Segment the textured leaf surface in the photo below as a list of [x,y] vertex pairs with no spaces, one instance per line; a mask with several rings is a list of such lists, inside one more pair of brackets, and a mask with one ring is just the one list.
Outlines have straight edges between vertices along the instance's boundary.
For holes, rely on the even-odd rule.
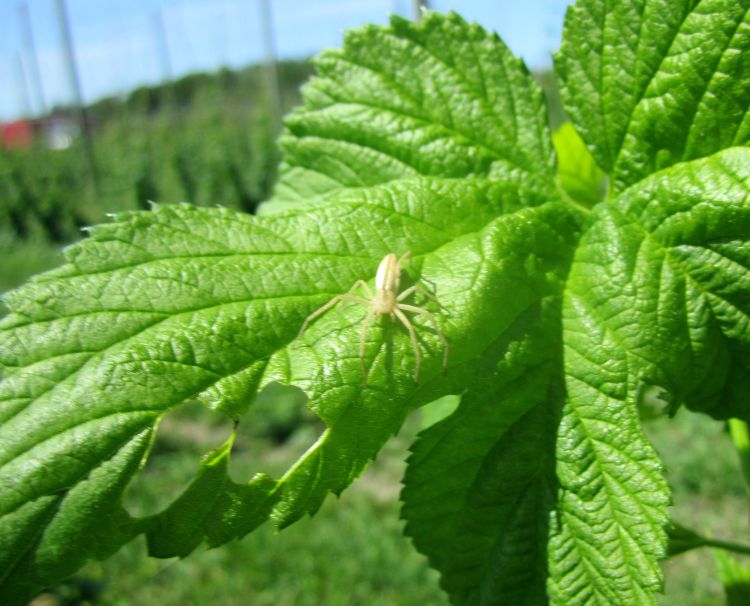
[[722,399],[733,356],[747,350],[748,279],[747,238],[750,228],[750,149],[732,149],[704,160],[678,165],[653,176],[627,191],[619,200],[599,206],[593,224],[582,238],[569,276],[563,312],[566,382],[568,401],[558,436],[557,454],[561,499],[550,543],[551,556],[550,596],[559,603],[644,603],[661,582],[656,560],[663,555],[666,489],[656,455],[644,439],[635,406],[644,386],[657,386],[668,394],[668,400],[708,409],[719,416],[737,413]]
[[[416,407],[452,393],[462,398],[455,411],[427,429],[414,446],[403,495],[407,532],[442,575],[442,583],[456,604],[652,605],[662,582],[657,560],[665,553],[668,493],[658,458],[642,434],[636,404],[655,390],[671,401],[721,417],[748,413],[748,316],[750,301],[750,158],[748,150],[747,2],[581,1],[568,14],[563,48],[557,60],[568,111],[600,166],[614,179],[606,202],[589,196],[596,172],[590,163],[581,193],[572,188],[564,145],[556,168],[541,93],[521,63],[496,38],[454,16],[429,15],[417,26],[396,17],[389,28],[370,27],[348,34],[343,50],[324,53],[301,108],[290,117],[282,143],[286,159],[272,215],[251,217],[222,209],[159,206],[149,213],[123,213],[68,251],[66,266],[37,278],[6,298],[11,312],[0,324],[0,566],[0,602],[22,604],[36,588],[72,573],[85,559],[104,556],[142,532],[154,556],[185,556],[203,541],[212,547],[245,534],[270,517],[281,527],[317,510],[327,494],[344,490]],[[260,388],[274,381],[299,385],[327,429],[280,479],[260,473],[243,484],[227,477],[232,437],[203,458],[192,481],[168,508],[149,518],[133,518],[119,505],[122,492],[146,456],[161,417],[193,398],[241,423]],[[365,378],[360,368],[359,335],[366,308],[347,301],[322,315],[300,339],[299,328],[310,313],[363,278],[370,284],[384,254],[412,252],[402,287],[420,281],[438,300],[416,293],[406,301],[433,311],[451,346],[447,374],[442,374],[443,345],[429,322],[412,317],[423,358],[419,384],[414,383],[415,360],[407,331],[387,319],[372,323],[365,342]]]
[[542,94],[520,60],[514,57],[497,35],[489,35],[476,24],[468,24],[455,14],[445,15],[428,12],[419,25],[395,16],[389,29],[372,26],[347,32],[343,50],[326,51],[315,60],[319,76],[303,88],[304,105],[285,120],[287,130],[281,140],[284,162],[274,201],[307,202],[319,194],[338,188],[365,187],[409,176],[425,175],[458,178],[490,177],[503,179],[520,173],[542,190],[549,190],[554,169],[553,152]]
[[681,164],[653,176],[627,191],[616,203],[602,206],[596,223],[581,242],[570,280],[578,297],[585,298],[590,311],[607,324],[609,330],[632,355],[628,362],[632,373],[644,384],[660,386],[670,395],[668,400],[710,412],[720,418],[746,415],[748,404],[743,402],[741,409],[726,393],[728,379],[734,368],[746,365],[750,342],[747,328],[750,309],[748,270],[750,263],[747,235],[750,230],[750,148],[734,148],[702,160]]
[[[529,294],[522,312],[505,311],[513,320],[486,351],[475,372],[493,380],[476,380],[463,396],[458,412],[422,433],[413,448],[405,479],[403,516],[407,519],[406,533],[412,537],[418,549],[430,557],[430,563],[443,573],[441,582],[456,604],[546,604],[548,518],[556,502],[554,447],[556,427],[562,405],[563,390],[560,383],[559,300],[551,295],[561,287],[554,281]],[[555,274],[566,269],[562,258]]]
[[750,132],[750,0],[635,0],[627,2],[607,2],[600,0],[579,0],[567,13],[562,46],[555,63],[566,111],[590,147],[600,166],[613,177],[613,191],[619,191],[648,175],[678,162],[702,158],[729,147],[748,144]]
[[[370,280],[386,252],[412,250],[420,278],[429,284],[450,314],[441,324],[450,341],[452,366],[473,359],[487,343],[486,327],[495,323],[490,308],[478,303],[493,300],[515,284],[522,269],[505,261],[506,251],[523,238],[539,241],[533,216],[559,211],[532,208],[539,200],[515,183],[420,179],[347,194],[313,213],[254,218],[223,210],[203,210],[190,207],[157,207],[153,212],[121,214],[113,224],[93,228],[90,239],[68,251],[69,265],[40,277],[7,297],[13,313],[3,320],[3,421],[0,443],[3,524],[10,530],[3,536],[14,554],[39,564],[42,552],[58,549],[51,528],[76,527],[70,499],[83,498],[102,509],[116,501],[145,451],[148,434],[163,413],[192,397],[237,419],[246,411],[259,387],[273,380],[297,383],[311,396],[311,407],[330,427],[293,468],[278,482],[260,474],[244,489],[225,478],[225,451],[211,457],[184,496],[156,520],[124,522],[134,528],[148,526],[150,546],[159,555],[187,554],[204,536],[211,545],[248,531],[271,513],[281,526],[317,509],[328,491],[339,492],[357,476],[387,438],[398,429],[408,411],[442,380],[442,347],[433,330],[415,318],[424,354],[419,387],[413,383],[414,359],[407,334],[386,322],[371,329],[367,345],[367,386],[363,385],[358,355],[359,325],[366,310],[355,304],[342,305],[315,323],[299,342],[295,338],[306,315],[362,277]],[[252,518],[221,531],[214,528],[216,515]],[[134,441],[143,447],[120,466],[112,458]],[[96,555],[94,548],[68,542],[80,559]],[[57,577],[72,570],[69,559],[56,563]],[[90,479],[106,472],[110,485],[104,486]],[[14,592],[15,572],[5,586]]]

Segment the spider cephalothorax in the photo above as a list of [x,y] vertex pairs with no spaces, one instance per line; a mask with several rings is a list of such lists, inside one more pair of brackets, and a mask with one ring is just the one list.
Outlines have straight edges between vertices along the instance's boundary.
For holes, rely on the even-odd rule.
[[[388,315],[399,320],[408,331],[415,358],[415,369],[414,380],[418,381],[421,360],[421,356],[415,331],[409,319],[403,312],[407,311],[424,316],[431,322],[444,347],[443,368],[447,368],[448,342],[440,328],[434,315],[423,308],[400,302],[418,290],[431,298],[432,295],[416,284],[399,293],[401,265],[412,254],[408,251],[400,259],[393,253],[387,254],[380,263],[376,273],[374,294],[364,280],[357,280],[347,293],[336,296],[305,319],[298,337],[303,334],[311,322],[341,301],[352,301],[369,307],[360,335],[359,354],[364,379],[366,375],[366,366],[364,360],[365,340],[368,327],[375,314]],[[351,294],[358,287],[362,288],[368,299]]]

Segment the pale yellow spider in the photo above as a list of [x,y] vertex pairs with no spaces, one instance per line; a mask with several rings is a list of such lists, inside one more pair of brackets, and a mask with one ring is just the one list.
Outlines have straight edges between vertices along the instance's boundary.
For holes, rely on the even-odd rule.
[[[415,358],[415,368],[414,381],[418,382],[421,360],[421,356],[415,331],[411,323],[403,311],[407,311],[422,315],[430,321],[444,347],[443,364],[444,372],[447,368],[448,350],[448,342],[440,328],[434,315],[422,308],[400,302],[413,293],[418,291],[433,299],[432,295],[423,288],[415,284],[398,294],[401,274],[401,264],[412,255],[407,251],[400,259],[393,253],[387,254],[380,263],[376,272],[375,285],[376,291],[374,295],[365,280],[357,280],[347,293],[336,296],[305,319],[298,336],[300,338],[311,322],[341,301],[350,301],[365,305],[370,308],[364,320],[359,341],[359,355],[364,380],[367,372],[364,355],[367,330],[374,314],[388,315],[399,319],[408,331]],[[358,286],[364,290],[367,299],[351,294]]]

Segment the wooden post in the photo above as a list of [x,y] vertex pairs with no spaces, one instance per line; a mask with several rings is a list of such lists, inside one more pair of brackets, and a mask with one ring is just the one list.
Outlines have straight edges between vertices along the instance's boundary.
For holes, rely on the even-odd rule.
[[64,55],[70,84],[74,94],[74,101],[78,113],[84,154],[88,165],[95,189],[98,190],[98,175],[93,146],[91,129],[83,99],[81,81],[74,54],[72,37],[65,0],[56,0],[55,5],[62,38]]
[[271,8],[269,0],[259,0],[260,6],[262,35],[265,58],[265,62],[267,82],[267,96],[269,113],[273,120],[275,130],[279,127],[281,122],[282,100],[279,84],[277,70],[275,45],[274,40]]
[[23,2],[18,7],[22,33],[24,49],[24,53],[26,57],[26,66],[25,73],[30,93],[32,93],[36,107],[40,116],[46,116],[47,110],[41,79],[36,49],[31,24],[30,16],[27,3]]
[[429,0],[412,0],[412,12],[413,20],[418,23],[421,19],[423,11],[424,10],[429,8]]
[[31,96],[29,90],[27,74],[25,69],[22,55],[20,53],[15,56],[15,64],[18,83],[18,89],[20,92],[20,98],[22,105],[22,118],[28,118],[32,115]]

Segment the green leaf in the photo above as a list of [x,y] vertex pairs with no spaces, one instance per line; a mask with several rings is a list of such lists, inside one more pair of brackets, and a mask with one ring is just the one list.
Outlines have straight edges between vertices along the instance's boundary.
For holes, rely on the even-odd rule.
[[[110,555],[142,530],[143,526],[131,519],[120,505],[120,498],[130,476],[136,472],[149,444],[151,428],[138,428],[139,415],[135,413],[133,422],[128,422],[126,413],[115,413],[114,418],[89,421],[57,436],[58,440],[38,439],[33,446],[27,441],[28,453],[3,465],[0,486],[2,514],[0,521],[0,604],[24,604],[39,589],[72,573],[91,557],[102,559]],[[77,482],[62,485],[66,478],[59,478],[65,468],[70,468],[69,475],[79,474],[88,459],[97,462],[86,475],[80,475]],[[86,444],[85,437],[96,424],[103,433],[101,440],[86,440],[98,444]],[[3,425],[2,444],[10,441]],[[44,418],[51,421],[53,416],[49,414]]]
[[461,397],[454,395],[446,395],[422,407],[419,412],[420,416],[420,428],[425,429],[435,424],[449,416],[456,410],[460,402]]
[[[256,475],[245,488],[227,481],[224,471],[226,449],[208,458],[195,481],[175,504],[152,520],[128,520],[123,524],[149,532],[151,549],[158,555],[186,554],[205,536],[211,545],[245,533],[270,514],[282,526],[317,510],[326,494],[343,490],[400,426],[411,407],[442,394],[442,346],[432,328],[414,318],[424,356],[419,385],[414,384],[414,358],[407,334],[388,323],[372,326],[366,346],[367,384],[363,384],[357,348],[364,310],[356,304],[343,304],[316,321],[299,341],[296,337],[305,316],[361,278],[372,280],[379,261],[388,251],[413,251],[412,272],[432,288],[446,312],[439,321],[451,345],[451,368],[474,358],[487,341],[486,326],[495,322],[491,307],[484,306],[514,284],[533,263],[504,274],[506,250],[522,238],[539,241],[529,230],[534,217],[563,212],[557,206],[533,208],[534,196],[520,184],[502,182],[419,179],[356,192],[343,191],[339,199],[313,213],[293,213],[256,218],[221,209],[199,209],[187,206],[156,207],[153,212],[120,214],[113,223],[92,229],[90,239],[68,250],[69,265],[39,277],[6,298],[12,313],[3,320],[2,361],[6,370],[0,393],[5,418],[0,430],[0,503],[3,524],[12,525],[7,563],[38,560],[41,552],[60,550],[49,528],[72,525],[63,516],[71,499],[84,499],[100,510],[115,504],[145,451],[139,450],[129,464],[112,467],[119,451],[136,439],[145,449],[148,434],[164,413],[192,397],[236,419],[242,416],[260,387],[275,380],[301,386],[311,398],[310,407],[329,427],[316,443],[279,481]],[[92,541],[68,542],[76,557],[61,559],[45,578],[49,582],[73,571],[82,560],[99,554]],[[90,481],[106,468],[110,486]],[[212,524],[216,515],[225,516],[223,531]],[[11,595],[20,575],[8,576]],[[252,522],[235,519],[251,512]]]
[[[516,420],[515,393],[506,388],[494,403],[465,392],[458,412],[422,435],[410,462],[404,495],[407,531],[443,574],[443,583],[456,603],[545,603],[547,597],[537,591],[549,565],[548,597],[555,604],[651,604],[662,583],[657,561],[665,552],[668,494],[658,457],[645,439],[637,414],[638,398],[652,386],[671,398],[722,417],[736,412],[742,400],[735,377],[747,376],[743,337],[748,265],[741,260],[750,228],[745,219],[748,206],[747,158],[745,150],[735,149],[654,175],[612,202],[598,206],[581,241],[565,287],[562,320],[564,365],[556,371],[565,378],[565,403],[557,436],[558,501],[554,509],[546,496],[556,487],[543,465],[552,457],[534,438],[545,431],[537,416],[535,432]],[[557,409],[543,397],[525,395],[520,399],[534,411],[547,404],[546,420]],[[508,504],[521,502],[532,494],[532,520],[523,521]],[[717,263],[724,277],[707,282],[706,277]],[[689,255],[700,275],[678,261]],[[522,460],[535,462],[518,468],[511,461],[522,452]],[[549,546],[537,539],[541,531],[550,533]],[[543,340],[547,349],[555,342],[553,330]],[[549,382],[534,376],[526,382],[544,385]],[[736,262],[715,259],[714,250]],[[549,529],[545,517],[553,510]]]
[[176,500],[152,520],[147,537],[149,553],[157,557],[167,558],[177,556],[184,557],[204,541],[212,548],[243,536],[267,520],[278,495],[276,481],[264,474],[257,474],[249,483],[242,485],[232,482],[227,472],[234,435],[225,444],[204,457],[195,479]]
[[746,234],[750,232],[749,149],[733,149],[703,160],[677,165],[628,190],[621,198],[598,207],[591,226],[582,237],[568,279],[563,315],[568,402],[558,435],[557,456],[561,498],[551,540],[550,596],[557,603],[651,603],[649,597],[662,581],[655,559],[662,557],[668,498],[658,459],[643,436],[635,407],[643,385],[658,386],[674,399],[721,417],[733,413],[722,398],[733,356],[747,347],[748,281]]
[[390,28],[371,26],[346,32],[343,49],[326,51],[315,60],[318,76],[303,88],[304,105],[285,119],[286,131],[280,141],[285,157],[272,208],[282,208],[289,203],[308,203],[323,193],[341,188],[360,188],[420,175],[459,178],[491,177],[502,180],[519,175],[542,191],[549,191],[555,167],[543,95],[521,61],[513,56],[497,35],[489,35],[477,24],[468,24],[455,13],[444,15],[427,11],[419,25],[393,16]]
[[656,174],[631,188],[617,200],[597,207],[594,222],[580,242],[570,277],[571,308],[584,312],[587,332],[592,321],[607,327],[604,335],[613,340],[622,353],[617,358],[627,362],[631,376],[641,385],[658,386],[668,394],[667,399],[722,418],[747,414],[747,400],[726,398],[734,368],[747,368],[750,337],[747,327],[750,310],[750,248],[746,239],[750,229],[750,148],[734,148],[702,160],[680,164]]
[[[533,256],[512,276],[504,274],[503,238],[515,243],[522,233],[533,242],[531,208],[555,199],[553,156],[540,89],[499,39],[455,16],[429,15],[418,28],[397,17],[390,28],[368,28],[349,34],[344,51],[325,54],[318,63],[320,76],[307,87],[306,105],[289,119],[283,143],[287,160],[277,200],[324,199],[338,209],[257,219],[219,210],[156,206],[153,213],[118,214],[113,224],[92,228],[90,240],[68,250],[69,265],[40,277],[6,298],[12,313],[3,321],[2,362],[7,370],[1,388],[0,486],[4,487],[0,513],[9,517],[20,502],[41,503],[52,493],[60,502],[104,465],[119,444],[153,429],[167,411],[192,398],[239,420],[261,387],[273,381],[295,383],[310,395],[310,407],[329,427],[307,453],[278,481],[259,474],[243,487],[228,480],[225,473],[228,446],[209,456],[181,497],[163,512],[147,520],[123,520],[130,532],[145,532],[154,555],[185,555],[204,539],[212,545],[247,532],[269,513],[281,527],[318,508],[327,492],[339,492],[355,478],[413,407],[450,392],[440,374],[442,346],[431,328],[414,319],[424,356],[420,387],[413,384],[414,357],[407,335],[396,327],[372,325],[366,346],[367,385],[362,384],[358,349],[359,327],[365,311],[345,303],[323,316],[297,341],[303,318],[360,279],[370,280],[385,253],[411,251],[415,257],[407,271],[432,289],[440,304],[415,299],[438,314],[451,346],[451,365],[464,366],[487,343],[486,326],[496,320],[487,304],[537,266]],[[33,559],[48,542],[44,529],[55,520],[53,507],[14,526],[19,538],[9,556]],[[76,559],[63,559],[45,583],[62,577],[95,552],[87,543],[78,541]],[[112,499],[117,500],[135,469],[121,469]],[[423,101],[438,93],[448,101],[439,108]],[[22,540],[26,532],[41,536],[41,547]],[[98,488],[85,493],[93,503],[102,501]],[[451,180],[421,178],[434,174]],[[511,222],[496,223],[508,213]]]
[[662,578],[657,561],[665,555],[665,531],[669,493],[658,458],[642,432],[633,395],[632,379],[616,343],[609,338],[605,327],[599,325],[579,307],[580,303],[567,294],[564,307],[565,361],[567,400],[557,437],[557,476],[559,484],[558,508],[551,522],[548,590],[552,604],[655,604],[655,592],[661,589]]
[[558,181],[563,190],[577,202],[587,207],[592,207],[601,200],[604,178],[602,171],[597,166],[593,157],[571,123],[566,122],[553,134],[553,142],[556,150],[558,162]]
[[562,45],[555,59],[555,65],[565,109],[599,164],[612,177],[612,192],[616,193],[659,170],[680,162],[706,157],[728,147],[746,145],[750,139],[750,118],[748,99],[750,80],[750,0],[639,0],[612,3],[599,0],[580,0],[567,12]]
[[[747,234],[750,230],[750,150],[738,148],[663,171],[627,191],[620,199],[598,206],[579,244],[565,286],[562,319],[566,402],[557,439],[557,476],[561,493],[551,529],[549,594],[554,603],[629,603],[650,600],[662,581],[656,560],[664,555],[667,491],[658,459],[643,435],[635,406],[644,386],[656,386],[674,400],[722,417],[745,412],[724,397],[735,367],[746,368],[747,319],[750,308]],[[452,445],[447,439],[435,439],[439,447],[425,446],[432,460],[413,459],[418,471],[408,473],[405,512],[416,542],[446,574],[467,568],[452,561],[441,565],[441,553],[460,554],[469,551],[486,576],[468,585],[496,583],[491,554],[439,543],[431,534],[435,519],[421,532],[412,519],[427,515],[411,506],[410,499],[421,503],[442,486],[449,486],[459,502],[454,511],[470,510],[491,459],[488,447],[467,448],[465,439]],[[462,491],[439,473],[439,462],[461,453],[475,467],[471,473],[465,468],[458,474],[465,487]],[[506,427],[472,409],[470,421],[493,432],[498,445],[505,440]],[[508,533],[485,523],[480,534],[486,548]],[[459,412],[434,430],[461,423],[460,412],[473,405],[465,393]],[[472,534],[448,521],[452,541],[468,541]],[[547,345],[554,343],[554,330],[545,337]],[[500,409],[512,406],[512,392]],[[422,473],[433,483],[413,480]],[[522,399],[528,406],[535,400],[527,395]]]
[[[559,300],[549,296],[555,289],[549,286],[546,298],[543,289],[527,300],[528,304],[486,350],[476,369],[478,377],[494,377],[474,380],[455,414],[422,433],[413,448],[405,478],[403,515],[407,521],[405,533],[412,537],[417,548],[429,557],[431,565],[442,572],[441,583],[456,604],[546,604],[548,518],[556,503],[554,438],[563,398],[560,382]],[[565,269],[563,260],[555,273]]]
[[[447,395],[460,396],[460,405],[421,434],[410,459],[403,496],[407,531],[443,576],[442,583],[457,604],[652,605],[662,583],[657,561],[665,554],[668,493],[658,458],[641,431],[637,404],[651,395],[720,417],[748,417],[750,350],[750,150],[741,146],[747,139],[747,4],[714,0],[688,3],[581,1],[568,14],[563,48],[557,60],[569,114],[598,162],[615,179],[606,202],[592,196],[595,168],[582,154],[575,170],[585,186],[576,192],[568,162],[584,150],[562,153],[556,170],[541,91],[499,39],[453,15],[428,14],[419,26],[396,17],[389,28],[368,27],[348,35],[343,51],[326,52],[282,138],[285,160],[278,192],[267,216],[252,217],[222,209],[156,206],[152,212],[120,214],[67,252],[68,263],[5,297],[11,313],[0,322],[0,602],[23,605],[36,589],[70,574],[86,559],[104,556],[137,534],[145,534],[152,555],[183,557],[202,542],[215,546],[249,532],[269,517],[281,528],[317,510],[329,491],[338,494],[355,479],[412,410]],[[240,424],[260,389],[273,382],[298,386],[327,428],[280,479],[261,473],[243,483],[227,477],[232,435],[199,463],[196,475],[175,501],[151,517],[133,518],[119,504],[126,485],[144,462],[160,419],[185,401],[198,400]],[[433,313],[450,346],[447,373],[443,372],[443,343],[430,323],[417,313],[411,319],[423,357],[418,385],[413,378],[417,362],[407,330],[386,318],[371,323],[360,355],[360,338],[366,307],[342,301],[298,335],[309,314],[364,279],[372,288],[376,270],[386,253],[414,254],[404,268],[402,289],[420,282],[429,292],[406,300]]]

